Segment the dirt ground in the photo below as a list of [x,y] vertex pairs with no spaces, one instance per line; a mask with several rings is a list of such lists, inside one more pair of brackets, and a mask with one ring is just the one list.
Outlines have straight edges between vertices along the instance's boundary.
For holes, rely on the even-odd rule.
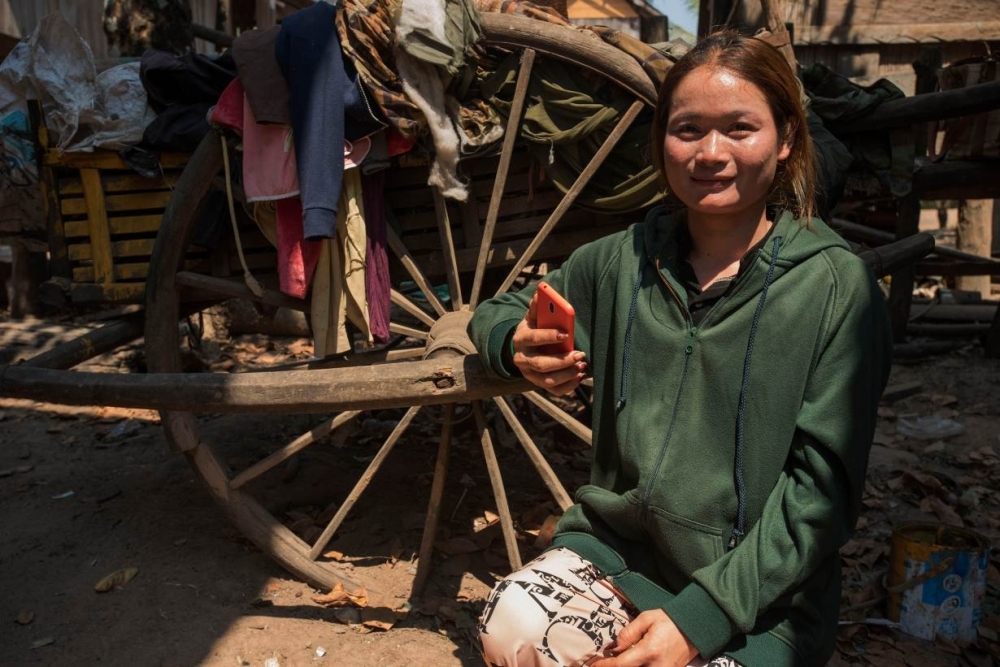
[[[473,635],[475,618],[493,582],[506,571],[501,538],[492,523],[495,509],[471,420],[459,425],[442,513],[443,529],[430,582],[422,600],[408,600],[436,449],[434,414],[406,435],[330,547],[340,552],[349,572],[366,586],[371,605],[395,610],[394,627],[386,632],[364,625],[358,609],[324,607],[311,599],[319,592],[289,576],[235,530],[181,455],[170,453],[155,413],[107,408],[70,408],[0,397],[0,665],[286,666],[293,665],[481,665]],[[916,394],[884,405],[870,465],[864,512],[855,537],[842,553],[845,587],[840,649],[832,664],[1000,666],[1000,579],[994,547],[978,649],[921,641],[879,624],[886,614],[884,583],[892,528],[906,519],[960,523],[1000,543],[1000,361],[984,359],[979,344],[972,343],[952,353],[897,363],[890,384],[922,383]],[[266,484],[284,495],[279,516],[289,524],[317,517],[326,493],[342,498],[383,439],[387,414],[371,414],[344,440],[318,444],[313,459],[278,471]],[[248,463],[274,447],[274,439],[308,430],[318,417],[273,418],[208,416],[200,419],[220,450]],[[498,453],[523,540],[522,557],[533,555],[536,529],[555,507],[524,454],[501,432]],[[535,425],[539,443],[568,487],[585,480],[586,453],[568,434],[543,421]],[[0,362],[66,335],[71,325],[0,320]],[[902,434],[899,425],[930,415],[962,424],[962,434],[924,440]],[[282,356],[301,342],[266,343],[245,336],[224,346],[222,358],[239,360],[239,350]],[[138,347],[97,360],[92,367],[112,373],[134,369]],[[101,578],[124,568],[138,568],[133,579],[102,594],[94,590]]]

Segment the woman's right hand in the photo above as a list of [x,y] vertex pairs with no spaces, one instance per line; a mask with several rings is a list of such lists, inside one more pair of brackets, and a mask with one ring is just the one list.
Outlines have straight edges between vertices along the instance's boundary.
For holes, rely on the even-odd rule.
[[546,390],[555,395],[565,395],[573,392],[585,376],[587,366],[584,353],[577,350],[566,353],[551,353],[540,348],[558,343],[566,339],[568,335],[555,329],[537,329],[537,292],[532,298],[527,313],[516,329],[513,338],[513,361],[524,377],[537,386]]

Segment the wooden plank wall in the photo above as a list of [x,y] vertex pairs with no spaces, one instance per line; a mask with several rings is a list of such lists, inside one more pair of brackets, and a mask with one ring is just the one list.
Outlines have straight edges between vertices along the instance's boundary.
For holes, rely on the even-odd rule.
[[[863,45],[795,45],[797,60],[803,65],[819,62],[863,85],[869,84],[880,78],[887,78],[898,86],[908,95],[914,95],[915,76],[912,64],[927,45],[911,45],[894,44],[881,46]],[[964,42],[941,44],[942,61],[945,65],[964,58],[986,54],[984,43]],[[1000,41],[989,43],[995,53],[1000,49]]]

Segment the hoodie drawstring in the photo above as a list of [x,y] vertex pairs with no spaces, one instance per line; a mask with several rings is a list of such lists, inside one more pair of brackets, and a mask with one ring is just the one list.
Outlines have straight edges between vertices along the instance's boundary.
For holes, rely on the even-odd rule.
[[733,528],[728,548],[735,548],[744,536],[746,527],[746,492],[743,465],[744,437],[744,426],[752,353],[760,319],[765,302],[769,286],[772,280],[782,237],[774,237],[771,256],[768,269],[755,311],[751,327],[744,363],[741,387],[738,402],[736,434],[735,477],[738,498],[737,521]]
[[641,286],[647,261],[645,256],[641,261],[633,290],[626,328],[623,353],[622,358],[622,367],[620,381],[620,393],[619,398],[616,404],[616,409],[620,411],[626,404],[628,374],[633,323],[635,318],[639,293]]

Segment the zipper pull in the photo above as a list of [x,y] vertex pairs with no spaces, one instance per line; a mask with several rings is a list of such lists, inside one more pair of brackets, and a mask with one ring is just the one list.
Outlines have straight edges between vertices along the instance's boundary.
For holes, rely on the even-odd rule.
[[730,550],[734,549],[740,542],[743,536],[743,534],[738,528],[734,527],[731,533],[731,536],[726,549]]

